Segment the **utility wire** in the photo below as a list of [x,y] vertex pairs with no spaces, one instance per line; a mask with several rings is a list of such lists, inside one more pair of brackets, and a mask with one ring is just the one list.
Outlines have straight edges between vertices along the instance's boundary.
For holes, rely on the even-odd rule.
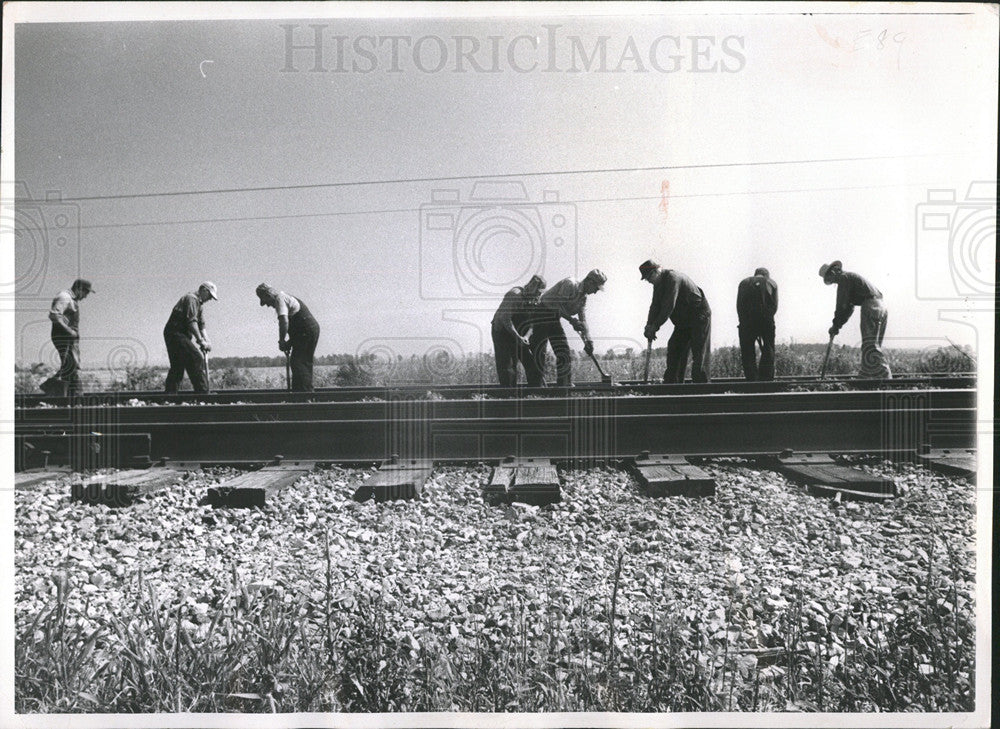
[[[191,219],[185,220],[148,221],[82,225],[78,226],[80,230],[90,230],[135,227],[149,227],[175,225],[224,223],[235,222],[256,222],[356,215],[374,215],[400,213],[420,213],[421,207],[378,209],[291,214]],[[918,183],[857,186],[829,187],[739,191],[681,194],[669,194],[667,200],[693,198],[796,193],[854,191],[908,187],[927,187],[932,183]],[[582,204],[608,202],[626,202],[662,200],[662,195],[640,196],[593,198],[560,201],[552,204]],[[454,203],[454,207],[462,207],[464,203]]]
[[939,156],[946,153],[930,153],[926,154],[782,160],[747,162],[716,163],[582,170],[570,170],[539,172],[506,173],[487,175],[469,175],[391,179],[251,187],[121,194],[82,196],[59,200],[62,202],[75,202],[117,200],[253,192],[288,191],[312,189],[399,184],[454,182],[475,179],[494,180],[499,179],[588,174],[613,174],[673,170],[714,169],[730,167],[751,167],[873,161]]

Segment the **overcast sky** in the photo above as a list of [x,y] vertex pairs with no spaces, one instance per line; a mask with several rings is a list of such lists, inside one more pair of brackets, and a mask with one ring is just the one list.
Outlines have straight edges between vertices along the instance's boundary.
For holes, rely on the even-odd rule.
[[[918,14],[851,15],[839,4],[828,14],[703,15],[698,7],[643,7],[645,15],[581,18],[563,14],[467,19],[356,19],[19,24],[15,38],[15,177],[35,199],[53,191],[72,201],[18,206],[16,359],[25,363],[52,358],[46,312],[52,297],[78,274],[91,279],[97,292],[82,304],[83,359],[86,367],[133,356],[137,364],[167,362],[161,330],[176,299],[206,278],[218,283],[220,300],[205,305],[215,355],[279,355],[274,311],[260,308],[253,290],[262,280],[306,301],[323,328],[317,354],[358,352],[378,345],[409,355],[441,344],[458,352],[490,350],[489,321],[505,286],[540,268],[550,283],[598,267],[609,281],[586,308],[599,352],[616,345],[640,348],[651,288],[639,280],[637,265],[649,256],[688,274],[703,288],[713,309],[713,346],[737,343],[735,295],[738,280],[765,265],[781,287],[778,340],[825,342],[836,295],[816,274],[821,263],[838,258],[882,289],[889,312],[887,346],[977,344],[976,329],[940,311],[989,306],[995,251],[995,207],[927,202],[929,190],[953,190],[961,202],[972,180],[996,180],[997,17],[989,6],[921,6]],[[837,341],[859,343],[856,313]],[[937,214],[930,231],[917,224],[925,210]],[[57,220],[70,230],[64,245],[56,244]],[[318,31],[324,47],[318,63],[312,46]]]

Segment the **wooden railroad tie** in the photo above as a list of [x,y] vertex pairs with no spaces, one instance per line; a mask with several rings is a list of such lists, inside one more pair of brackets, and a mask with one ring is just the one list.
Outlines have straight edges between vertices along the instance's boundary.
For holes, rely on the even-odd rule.
[[92,504],[102,504],[112,507],[121,507],[133,504],[137,498],[175,483],[181,474],[177,471],[169,468],[154,468],[150,469],[133,469],[81,479],[74,480],[71,485],[71,500]]
[[484,498],[491,504],[511,503],[516,502],[538,505],[550,504],[561,501],[560,481],[557,469],[549,459],[507,457],[494,469],[489,482],[484,489]]
[[633,473],[646,495],[653,497],[678,496],[698,497],[715,495],[717,481],[701,469],[693,465],[682,456],[676,455],[654,454],[645,451],[633,459]]
[[433,461],[421,459],[403,459],[393,456],[390,460],[383,462],[376,473],[358,487],[353,496],[354,500],[361,502],[371,500],[378,502],[405,499],[414,499],[421,495],[424,484],[433,471]]
[[918,452],[917,458],[922,465],[945,475],[969,478],[975,478],[977,470],[977,464],[976,451],[971,449],[939,449],[921,448]]
[[209,489],[207,498],[208,504],[215,508],[226,507],[237,508],[264,507],[268,497],[293,484],[314,468],[315,461],[284,461],[279,455],[273,464],[251,472],[244,473]]
[[881,502],[893,498],[895,494],[895,484],[890,480],[865,473],[857,469],[837,463],[828,454],[806,453],[797,453],[786,451],[777,457],[776,469],[788,476],[805,484],[807,491],[816,495],[836,498],[839,493],[841,499]]
[[67,467],[44,467],[15,473],[15,489],[24,489],[32,487],[51,480],[57,479],[70,473],[72,471]]

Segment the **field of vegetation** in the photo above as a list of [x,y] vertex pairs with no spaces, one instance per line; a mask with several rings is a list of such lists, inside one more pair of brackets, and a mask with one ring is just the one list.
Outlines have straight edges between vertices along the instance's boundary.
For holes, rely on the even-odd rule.
[[[456,357],[444,349],[429,356],[398,356],[394,359],[332,355],[317,358],[314,379],[315,387],[383,385],[414,383],[426,385],[496,383],[497,379],[492,353],[472,354]],[[280,389],[286,387],[284,361],[281,357],[213,358],[209,360],[212,389]],[[893,373],[898,375],[940,372],[975,373],[976,366],[971,349],[951,346],[920,349],[886,349],[886,355]],[[85,391],[124,390],[128,391],[163,390],[166,367],[130,367],[117,370],[102,369],[86,370],[82,373]],[[819,375],[826,350],[825,344],[779,344],[776,353],[776,375]],[[603,369],[617,381],[642,379],[646,354],[629,349],[624,351],[608,351],[600,357]],[[845,345],[834,345],[827,368],[828,375],[850,375],[859,371],[860,349]],[[713,350],[711,369],[712,377],[742,377],[739,347],[723,347]],[[20,393],[38,392],[38,385],[54,373],[50,365],[18,365],[15,370],[15,392]],[[598,381],[600,377],[593,363],[580,352],[574,352],[573,381]],[[659,380],[665,367],[666,349],[653,349],[650,372],[651,379]],[[550,352],[547,381],[554,381],[554,366]],[[191,388],[186,378],[182,387]]]

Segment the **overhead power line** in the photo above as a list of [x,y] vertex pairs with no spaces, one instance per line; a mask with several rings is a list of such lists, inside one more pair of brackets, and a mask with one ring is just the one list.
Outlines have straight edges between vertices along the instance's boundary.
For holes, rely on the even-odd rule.
[[[80,225],[80,230],[91,230],[133,227],[150,227],[176,225],[228,223],[235,222],[256,222],[358,215],[375,215],[399,213],[420,213],[421,207],[371,209],[306,213],[188,219],[176,220],[128,222],[102,224]],[[841,192],[908,187],[927,187],[932,183],[920,182],[912,183],[856,186],[802,188],[678,194],[671,193],[668,199],[674,199],[796,193],[817,192]],[[564,200],[560,203],[579,204],[611,202],[626,202],[662,200],[662,195],[648,196],[608,197]]]
[[451,182],[480,179],[499,179],[588,174],[608,174],[697,169],[714,169],[732,167],[752,167],[871,161],[941,156],[941,154],[894,155],[807,159],[673,165],[536,172],[504,173],[497,174],[425,177],[301,184],[194,190],[78,196],[61,200],[61,202],[78,202],[221,194],[257,192],[291,191],[311,189],[402,184]]

